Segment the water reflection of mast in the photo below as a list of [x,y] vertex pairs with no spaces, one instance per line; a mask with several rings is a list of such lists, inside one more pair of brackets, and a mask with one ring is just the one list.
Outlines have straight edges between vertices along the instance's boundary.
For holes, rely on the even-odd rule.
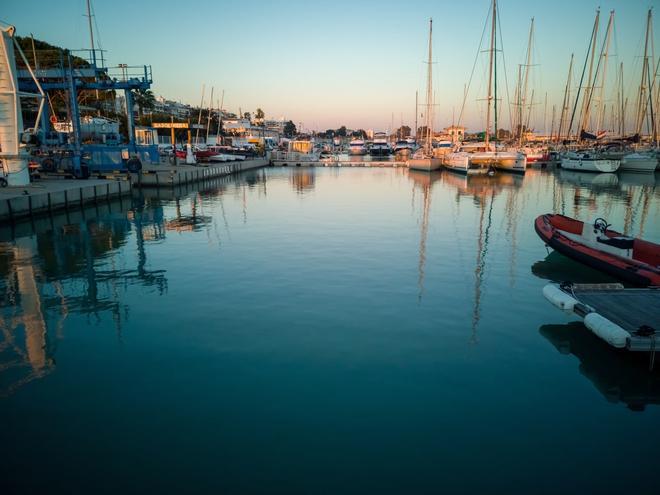
[[507,219],[507,235],[511,240],[511,247],[510,268],[509,272],[510,278],[510,286],[513,287],[515,282],[515,270],[517,246],[517,212],[524,209],[523,205],[521,205],[521,209],[517,208],[517,189],[511,188],[507,197],[505,208],[505,212]]
[[624,224],[623,235],[629,235],[632,227],[634,214],[634,209],[632,205],[633,201],[633,193],[629,191],[624,193],[624,203],[625,207]]
[[477,328],[480,318],[480,310],[482,290],[482,286],[485,269],[485,264],[488,247],[489,237],[489,233],[492,223],[492,212],[495,194],[495,191],[493,190],[488,211],[487,224],[485,230],[483,227],[485,212],[484,203],[481,204],[480,213],[480,217],[479,234],[477,248],[478,246],[475,270],[475,301],[472,319],[472,335],[470,343],[477,343]]
[[643,198],[640,222],[639,228],[639,232],[638,236],[643,237],[645,225],[648,216],[650,203],[650,188],[647,186],[642,186],[641,193]]
[[430,192],[431,186],[430,182],[424,185],[423,190],[423,204],[419,251],[418,274],[418,303],[421,302],[424,290],[424,270],[426,259],[426,245],[428,232],[429,212],[431,201],[431,196]]

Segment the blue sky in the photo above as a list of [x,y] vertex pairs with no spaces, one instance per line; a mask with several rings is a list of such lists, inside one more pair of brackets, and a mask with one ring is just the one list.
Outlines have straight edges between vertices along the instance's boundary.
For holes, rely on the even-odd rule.
[[[154,76],[154,93],[189,103],[199,103],[202,85],[225,90],[225,108],[235,111],[263,108],[267,117],[291,119],[307,128],[324,129],[341,125],[378,129],[390,128],[393,114],[395,126],[414,123],[415,90],[424,95],[429,16],[434,18],[434,82],[436,98],[436,127],[451,124],[453,112],[457,118],[489,7],[490,0],[393,2],[387,1],[341,1],[317,3],[294,0],[246,1],[92,0],[101,46],[108,51],[109,64],[151,64]],[[543,129],[544,99],[548,93],[547,127],[553,104],[560,105],[571,51],[575,53],[577,67],[583,63],[596,9],[601,6],[601,33],[605,31],[609,11],[615,9],[616,37],[612,44],[611,68],[623,61],[626,85],[632,97],[639,70],[647,8],[660,6],[659,0],[499,0],[505,59],[511,92],[518,64],[523,62],[530,19],[536,17],[534,61],[537,65],[530,75],[537,103],[532,114],[537,129]],[[89,43],[84,0],[67,0],[59,2],[33,1],[27,9],[24,0],[5,0],[0,19],[16,26],[19,35],[30,35],[69,48],[87,48]],[[483,104],[477,101],[485,92],[485,55],[481,55],[467,102],[464,124],[473,129],[483,127]],[[660,31],[656,21],[655,42],[659,53],[658,35]],[[504,127],[508,127],[508,114],[503,113]]]

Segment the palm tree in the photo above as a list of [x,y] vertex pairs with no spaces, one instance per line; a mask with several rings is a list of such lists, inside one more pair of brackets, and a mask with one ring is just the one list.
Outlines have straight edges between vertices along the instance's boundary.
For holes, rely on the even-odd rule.
[[139,113],[141,116],[144,109],[153,109],[155,106],[155,97],[152,91],[148,89],[135,89],[133,93],[135,103],[138,105]]
[[263,110],[261,108],[257,108],[255,114],[255,120],[260,123],[263,123],[264,117],[265,119],[265,114]]

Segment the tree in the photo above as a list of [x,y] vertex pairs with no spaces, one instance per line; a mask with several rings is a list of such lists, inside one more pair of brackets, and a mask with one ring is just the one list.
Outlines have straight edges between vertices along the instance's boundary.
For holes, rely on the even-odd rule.
[[251,113],[249,112],[244,112],[243,117],[245,119],[250,120],[251,118]]
[[152,91],[148,89],[138,89],[133,91],[134,102],[138,105],[139,115],[142,115],[144,109],[152,110],[155,106],[155,97]]
[[395,135],[398,137],[403,138],[409,137],[411,134],[411,129],[409,126],[403,125],[395,131]]
[[255,114],[255,118],[257,121],[262,122],[263,121],[265,117],[265,113],[264,112],[261,108],[257,108]]
[[347,134],[347,130],[345,126],[341,126],[340,128],[336,130],[336,135],[340,137],[345,137]]
[[294,121],[289,120],[289,121],[285,123],[283,130],[285,138],[286,137],[291,138],[295,136],[297,132],[296,125],[292,122]]
[[357,130],[352,132],[352,137],[362,139],[366,139],[367,137],[366,131],[362,129]]

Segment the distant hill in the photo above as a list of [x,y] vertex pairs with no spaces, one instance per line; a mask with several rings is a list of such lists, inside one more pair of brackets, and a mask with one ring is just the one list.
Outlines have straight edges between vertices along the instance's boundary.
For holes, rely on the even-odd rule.
[[[24,37],[16,36],[16,39],[33,69],[35,65],[34,55],[35,53],[39,68],[47,68],[58,67],[63,59],[65,64],[70,50],[56,46],[42,40],[34,39],[34,51],[31,37]],[[84,59],[76,55],[72,55],[72,62],[74,67],[88,67],[90,64]]]

